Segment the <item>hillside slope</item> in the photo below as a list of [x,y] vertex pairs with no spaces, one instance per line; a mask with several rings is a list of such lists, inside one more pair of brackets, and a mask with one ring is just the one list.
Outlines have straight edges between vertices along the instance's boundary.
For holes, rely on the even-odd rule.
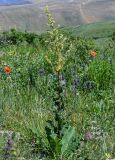
[[115,21],[102,21],[104,22],[100,22],[88,24],[78,26],[68,27],[64,27],[64,30],[68,32],[71,32],[71,34],[79,36],[84,36],[90,38],[94,37],[92,38],[96,39],[103,38],[111,37],[113,33],[115,30]]
[[21,30],[25,30],[25,29],[29,31],[41,32],[46,30],[46,17],[44,13],[44,9],[45,5],[48,5],[50,10],[55,18],[57,23],[61,25],[62,26],[75,26],[83,24],[98,22],[106,20],[115,20],[115,1],[111,0],[104,0],[106,1],[98,0],[79,0],[81,1],[75,0],[30,0],[31,4],[22,5],[4,6],[0,6],[0,29],[3,30],[7,30],[11,28],[17,28]]

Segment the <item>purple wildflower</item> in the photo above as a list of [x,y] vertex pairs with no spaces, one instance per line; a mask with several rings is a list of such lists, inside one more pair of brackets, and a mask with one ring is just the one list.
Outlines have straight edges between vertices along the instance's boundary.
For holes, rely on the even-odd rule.
[[13,144],[13,140],[12,139],[8,139],[7,144],[10,146],[14,145]]
[[4,158],[7,159],[11,158],[11,156],[10,152],[12,149],[14,143],[12,139],[8,139],[7,141],[7,145],[4,149],[5,151]]
[[80,80],[80,78],[74,80],[74,84],[75,88],[77,88],[79,84]]
[[87,86],[88,90],[91,90],[92,86],[92,85],[91,81],[88,81]]
[[77,81],[79,80],[74,80],[74,84],[76,88],[77,87],[79,82]]
[[85,64],[84,62],[82,65],[83,70],[85,70],[86,65]]
[[85,134],[85,135],[84,139],[88,141],[91,140],[92,140],[92,133],[89,131],[88,130]]
[[7,151],[11,150],[12,148],[12,146],[6,146],[4,149]]
[[10,154],[6,154],[5,153],[4,158],[7,159],[11,158],[11,155]]

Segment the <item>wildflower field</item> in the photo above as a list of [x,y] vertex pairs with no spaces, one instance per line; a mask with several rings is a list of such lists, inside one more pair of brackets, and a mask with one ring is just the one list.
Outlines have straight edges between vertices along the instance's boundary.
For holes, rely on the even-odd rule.
[[77,37],[61,30],[61,29],[54,24],[56,23],[46,8],[46,13],[48,17],[48,24],[50,29],[46,33],[39,35],[33,33],[19,32],[14,29],[7,32],[3,32],[0,36],[0,160],[10,159],[13,160],[107,160],[115,158],[115,78],[115,44],[114,33],[109,42],[104,47],[100,43],[100,47],[96,45],[94,40],[83,37]]

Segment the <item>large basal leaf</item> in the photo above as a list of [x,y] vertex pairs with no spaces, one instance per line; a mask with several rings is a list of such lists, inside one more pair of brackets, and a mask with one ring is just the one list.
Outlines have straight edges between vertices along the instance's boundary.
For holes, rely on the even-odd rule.
[[69,152],[70,152],[70,151],[72,148],[71,144],[72,146],[72,142],[75,137],[75,129],[76,128],[69,126],[67,130],[65,132],[61,142],[62,144],[61,152],[62,154],[63,155]]

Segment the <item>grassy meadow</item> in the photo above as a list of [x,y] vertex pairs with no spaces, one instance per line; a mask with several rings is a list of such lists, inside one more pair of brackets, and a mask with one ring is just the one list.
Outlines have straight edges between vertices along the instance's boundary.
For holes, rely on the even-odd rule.
[[[0,109],[0,160],[10,159],[13,160],[109,160],[115,158],[115,130],[114,126],[115,122],[115,44],[114,34],[112,33],[108,40],[107,44],[102,46],[97,44],[93,36],[89,37],[72,34],[68,31],[64,31],[55,26],[55,22],[49,12],[46,10],[50,30],[45,33],[39,35],[33,34],[35,33],[20,32],[13,29],[10,31],[1,33],[0,38]],[[85,32],[89,35],[91,31]],[[109,27],[106,33],[108,33]]]

